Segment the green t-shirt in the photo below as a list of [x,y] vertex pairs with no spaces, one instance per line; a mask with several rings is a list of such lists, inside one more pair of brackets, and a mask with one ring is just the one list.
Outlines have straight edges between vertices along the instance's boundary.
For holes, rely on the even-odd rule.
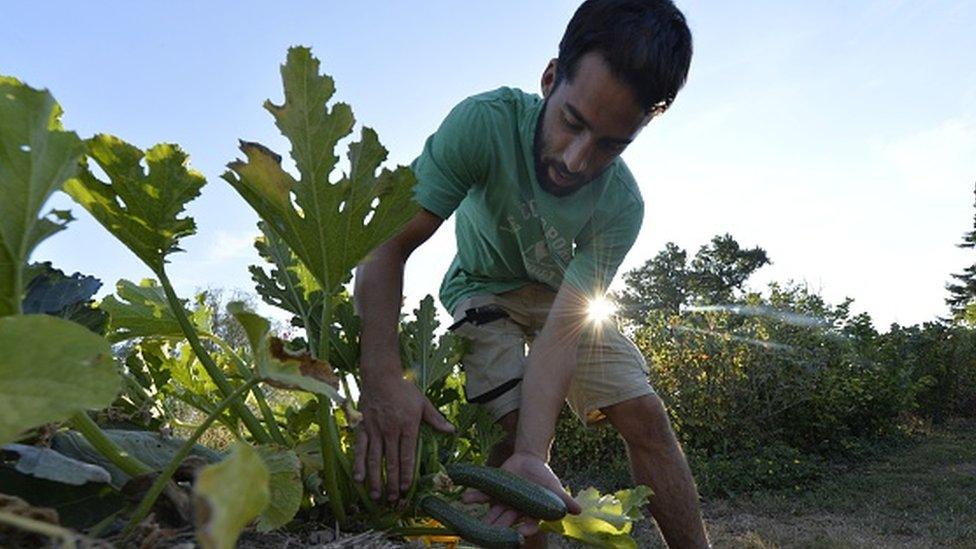
[[620,158],[616,159],[601,176],[569,196],[556,197],[543,190],[537,182],[533,154],[534,131],[544,102],[540,96],[505,87],[462,100],[449,114],[435,133],[429,137],[420,156],[411,165],[418,179],[414,198],[421,206],[444,220],[456,213],[457,254],[445,276],[440,291],[441,301],[450,312],[463,297],[480,293],[502,293],[532,282],[542,282],[557,291],[564,280],[589,296],[602,295],[637,236],[643,217],[643,201],[633,176]]

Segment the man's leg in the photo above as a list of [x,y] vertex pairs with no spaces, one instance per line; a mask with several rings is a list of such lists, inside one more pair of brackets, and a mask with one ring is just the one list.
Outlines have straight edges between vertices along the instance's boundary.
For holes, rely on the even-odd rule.
[[686,459],[672,430],[668,416],[661,399],[656,395],[644,395],[602,408],[603,412],[625,440],[630,461],[633,478],[636,483],[649,486],[654,492],[649,505],[650,513],[656,521],[669,547],[682,549],[709,547],[699,507],[697,490]]
[[[512,454],[514,450],[516,433],[518,420],[518,410],[514,410],[506,414],[496,422],[502,426],[506,434],[505,438],[501,441],[495,444],[491,450],[487,463],[491,467],[500,467]],[[544,531],[537,534],[526,538],[523,548],[543,548],[547,547],[547,535]]]

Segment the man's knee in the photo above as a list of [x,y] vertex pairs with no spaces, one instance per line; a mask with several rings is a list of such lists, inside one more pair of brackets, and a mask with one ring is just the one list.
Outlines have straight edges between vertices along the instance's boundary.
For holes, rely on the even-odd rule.
[[673,446],[676,440],[672,430],[669,417],[662,400],[654,394],[639,397],[605,408],[604,412],[624,439],[629,448],[651,450]]

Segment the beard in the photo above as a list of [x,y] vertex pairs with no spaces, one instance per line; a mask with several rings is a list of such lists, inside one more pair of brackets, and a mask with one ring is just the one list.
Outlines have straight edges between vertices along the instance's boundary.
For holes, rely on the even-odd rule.
[[564,173],[568,172],[560,162],[545,158],[548,148],[543,134],[544,122],[548,104],[548,98],[546,98],[542,106],[542,110],[538,118],[534,134],[533,151],[534,167],[539,184],[545,192],[558,197],[570,196],[592,180],[582,180],[578,183],[568,187],[557,185],[549,176],[549,168]]

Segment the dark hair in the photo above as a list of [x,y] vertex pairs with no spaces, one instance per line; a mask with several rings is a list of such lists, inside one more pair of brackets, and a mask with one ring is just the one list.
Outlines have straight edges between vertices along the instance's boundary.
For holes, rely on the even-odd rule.
[[613,74],[633,88],[641,105],[649,111],[662,112],[669,107],[686,80],[692,54],[692,37],[684,16],[671,0],[586,0],[577,10],[568,25],[559,46],[556,80],[557,85],[564,79],[573,80],[579,60],[586,54],[594,51],[600,53]]

